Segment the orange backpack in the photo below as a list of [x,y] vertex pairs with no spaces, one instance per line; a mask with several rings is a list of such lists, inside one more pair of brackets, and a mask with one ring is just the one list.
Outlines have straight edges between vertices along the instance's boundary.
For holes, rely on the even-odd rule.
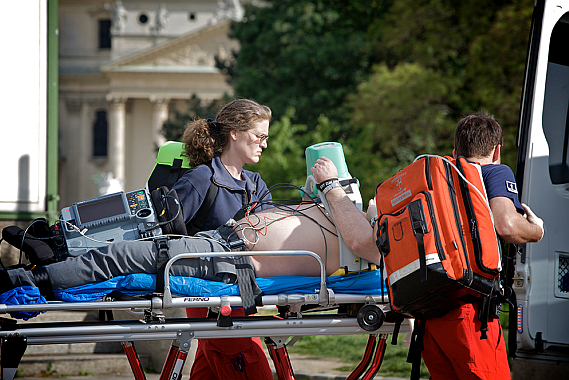
[[457,159],[437,156],[422,156],[376,188],[376,202],[378,213],[377,245],[383,257],[391,306],[393,310],[419,318],[439,317],[462,304],[479,298],[490,296],[501,269],[501,254],[481,175],[480,166],[469,162],[461,156]]

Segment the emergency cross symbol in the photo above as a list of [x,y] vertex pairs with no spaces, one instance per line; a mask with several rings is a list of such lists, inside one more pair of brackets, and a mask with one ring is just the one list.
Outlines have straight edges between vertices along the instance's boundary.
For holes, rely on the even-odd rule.
[[516,194],[518,193],[517,188],[517,186],[515,182],[507,181],[505,181],[507,190],[509,192]]
[[401,191],[402,187],[402,182],[401,178],[397,178],[396,182],[396,186],[398,191]]

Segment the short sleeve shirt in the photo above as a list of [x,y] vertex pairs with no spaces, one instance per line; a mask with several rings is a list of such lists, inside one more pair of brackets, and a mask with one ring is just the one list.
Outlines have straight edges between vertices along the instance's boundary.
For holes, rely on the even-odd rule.
[[523,214],[524,212],[519,200],[517,186],[513,172],[508,166],[500,164],[489,164],[481,166],[482,175],[487,194],[489,200],[496,197],[505,197],[509,198],[513,201],[514,205],[518,211]]

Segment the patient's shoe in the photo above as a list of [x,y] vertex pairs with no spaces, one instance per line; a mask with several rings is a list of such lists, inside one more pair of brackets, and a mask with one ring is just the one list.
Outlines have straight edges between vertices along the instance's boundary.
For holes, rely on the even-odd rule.
[[0,294],[1,294],[10,290],[14,288],[14,286],[10,278],[6,269],[0,268]]
[[45,265],[57,261],[54,253],[50,246],[45,242],[27,233],[24,239],[24,230],[17,226],[16,225],[5,227],[2,231],[2,235],[3,239],[14,247],[23,251],[32,264],[37,265]]

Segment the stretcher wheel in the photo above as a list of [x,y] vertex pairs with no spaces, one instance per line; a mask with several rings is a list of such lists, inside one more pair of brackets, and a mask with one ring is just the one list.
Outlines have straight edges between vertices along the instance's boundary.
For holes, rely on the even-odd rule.
[[358,312],[357,319],[359,326],[363,329],[367,331],[373,331],[379,329],[382,325],[384,321],[385,317],[383,312],[377,305],[373,305],[364,305]]

